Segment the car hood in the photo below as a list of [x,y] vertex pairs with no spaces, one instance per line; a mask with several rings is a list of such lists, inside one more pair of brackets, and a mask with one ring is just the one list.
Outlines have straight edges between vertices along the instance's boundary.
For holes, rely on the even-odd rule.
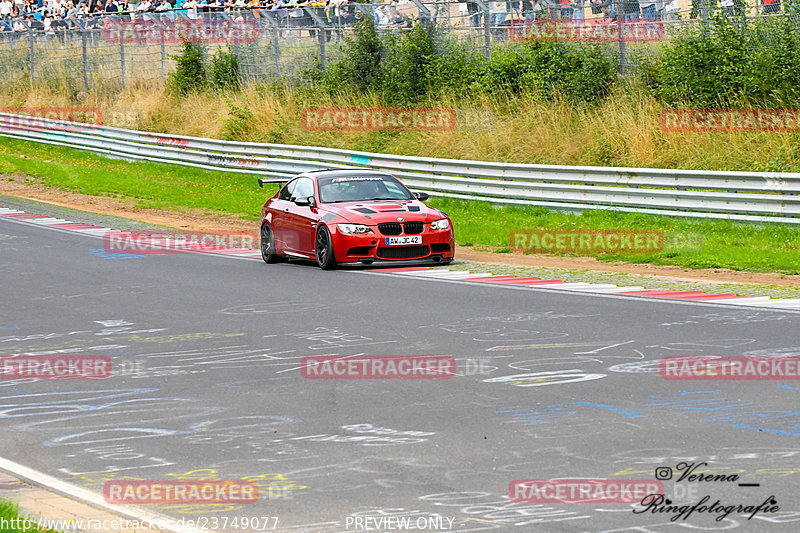
[[444,217],[443,213],[436,209],[430,207],[419,201],[408,200],[406,201],[389,201],[347,202],[332,204],[323,204],[320,209],[344,219],[348,222],[370,225],[387,222],[397,222],[398,217],[408,221],[414,220],[421,221],[432,221]]

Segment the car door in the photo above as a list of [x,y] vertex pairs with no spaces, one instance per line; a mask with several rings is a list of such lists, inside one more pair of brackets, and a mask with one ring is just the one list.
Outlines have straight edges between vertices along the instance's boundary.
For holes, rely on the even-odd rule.
[[316,226],[318,219],[318,208],[305,205],[297,205],[297,200],[300,199],[304,200],[310,197],[315,197],[314,182],[311,178],[301,177],[295,180],[296,184],[291,193],[291,205],[287,222],[289,232],[294,235],[293,240],[296,244],[296,251],[302,253],[312,255],[315,253],[315,248]]
[[276,200],[273,201],[271,208],[273,214],[272,223],[272,227],[276,243],[280,243],[281,248],[295,249],[291,242],[291,233],[289,225],[290,221],[290,208],[294,205],[291,200],[291,194],[297,182],[297,178],[286,184],[280,191]]

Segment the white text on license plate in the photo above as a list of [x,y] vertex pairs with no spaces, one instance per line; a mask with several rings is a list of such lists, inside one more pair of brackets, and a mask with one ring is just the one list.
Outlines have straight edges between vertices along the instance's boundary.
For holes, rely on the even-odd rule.
[[422,244],[422,235],[417,235],[415,236],[404,236],[386,237],[386,246],[399,245],[407,245]]

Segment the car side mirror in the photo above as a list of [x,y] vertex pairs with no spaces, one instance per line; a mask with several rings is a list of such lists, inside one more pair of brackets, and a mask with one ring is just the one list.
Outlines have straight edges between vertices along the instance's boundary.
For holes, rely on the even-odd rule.
[[295,199],[294,203],[299,206],[303,206],[316,207],[316,203],[314,197],[312,196],[308,196],[310,197],[303,198],[299,198]]
[[429,199],[431,197],[425,192],[415,192],[413,193],[416,198],[421,201],[425,201]]

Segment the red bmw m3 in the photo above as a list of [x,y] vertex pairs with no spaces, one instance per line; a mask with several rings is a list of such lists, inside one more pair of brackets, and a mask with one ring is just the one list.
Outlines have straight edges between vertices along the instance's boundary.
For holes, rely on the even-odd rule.
[[[289,180],[262,208],[260,237],[262,257],[267,264],[287,258],[312,259],[323,269],[333,269],[337,264],[424,263],[446,264],[454,259],[454,235],[451,221],[446,214],[423,203],[429,196],[425,193],[413,193],[396,178],[385,172],[369,170],[324,170],[304,173]],[[284,182],[288,180],[260,179],[258,184]]]

